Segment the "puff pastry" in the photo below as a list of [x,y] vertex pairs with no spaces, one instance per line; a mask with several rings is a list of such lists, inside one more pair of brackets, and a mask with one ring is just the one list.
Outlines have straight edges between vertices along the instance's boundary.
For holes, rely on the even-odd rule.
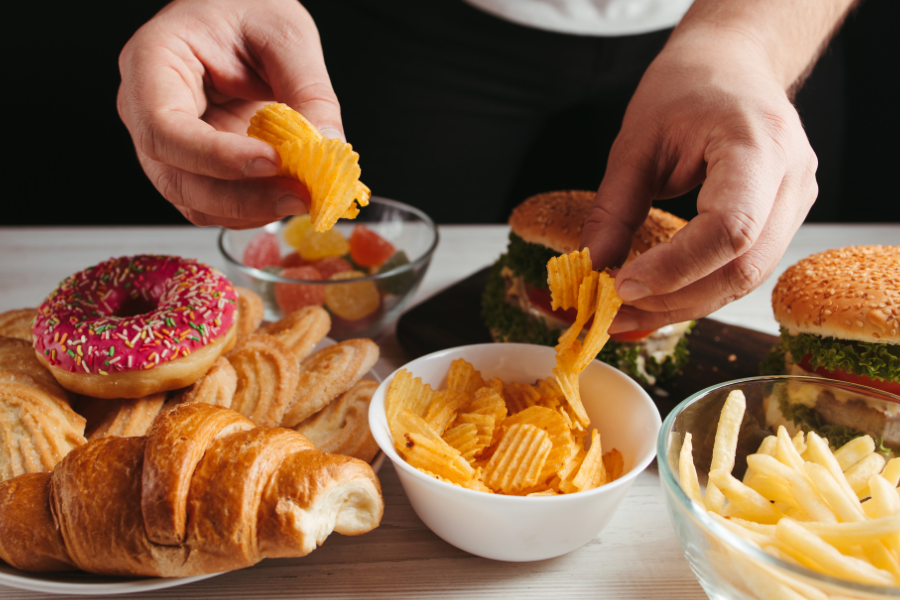
[[369,464],[353,458],[321,453],[302,435],[291,430],[258,428],[246,418],[230,410],[204,403],[181,404],[158,418],[147,437],[101,438],[72,451],[50,474],[28,475],[0,483],[0,558],[16,568],[27,570],[55,570],[71,565],[88,572],[112,575],[178,577],[245,568],[267,557],[303,556],[313,550],[333,531],[348,535],[363,534],[378,526],[384,510],[379,483]]

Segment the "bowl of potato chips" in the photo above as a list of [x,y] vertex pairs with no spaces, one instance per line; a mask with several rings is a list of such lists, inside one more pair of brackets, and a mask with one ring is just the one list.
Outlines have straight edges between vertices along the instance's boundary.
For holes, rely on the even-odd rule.
[[397,318],[411,299],[425,274],[438,241],[437,227],[427,215],[414,207],[388,199],[373,197],[354,219],[341,219],[329,230],[316,232],[309,215],[294,216],[259,228],[237,231],[222,229],[219,238],[219,248],[226,262],[226,273],[234,284],[255,290],[263,298],[266,320],[275,322],[284,315],[311,305],[323,306],[333,319],[329,336],[339,340],[360,337],[376,337]]
[[[686,399],[665,420],[656,443],[660,476],[672,523],[694,573],[710,598],[762,599],[767,598],[900,598],[900,494],[900,459],[894,457],[900,397],[859,385],[817,377],[783,376],[742,379],[710,387]],[[843,424],[835,424],[837,414]]]
[[570,553],[594,538],[608,523],[638,474],[651,463],[655,455],[655,439],[661,420],[653,402],[640,386],[616,369],[595,360],[578,377],[582,402],[591,422],[586,427],[575,417],[552,373],[557,360],[554,348],[526,344],[497,343],[457,347],[417,358],[385,379],[374,395],[368,416],[374,439],[393,463],[413,509],[427,526],[448,543],[478,556],[505,561],[535,561]]

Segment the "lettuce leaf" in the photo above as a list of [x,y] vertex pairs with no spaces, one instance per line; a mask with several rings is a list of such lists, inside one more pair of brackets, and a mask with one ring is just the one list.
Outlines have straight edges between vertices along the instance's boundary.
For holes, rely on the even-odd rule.
[[782,326],[781,331],[781,345],[784,351],[789,352],[796,362],[809,355],[809,363],[814,369],[822,367],[830,371],[838,369],[861,376],[866,376],[874,380],[887,381],[900,381],[900,344],[880,344],[831,338],[824,338],[810,334],[791,335]]

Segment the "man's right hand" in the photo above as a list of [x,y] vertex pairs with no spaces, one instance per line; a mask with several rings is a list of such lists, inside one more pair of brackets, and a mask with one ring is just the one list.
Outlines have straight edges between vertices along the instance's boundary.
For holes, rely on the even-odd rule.
[[306,213],[309,199],[305,186],[294,180],[278,177],[281,161],[274,147],[246,135],[250,117],[267,102],[275,100],[286,103],[309,119],[325,136],[344,139],[339,105],[328,76],[316,27],[308,12],[295,0],[176,0],[139,29],[125,46],[118,60],[122,78],[117,100],[118,111],[131,136],[142,167],[158,191],[189,220],[199,226],[216,225],[237,229],[256,227],[289,215]]

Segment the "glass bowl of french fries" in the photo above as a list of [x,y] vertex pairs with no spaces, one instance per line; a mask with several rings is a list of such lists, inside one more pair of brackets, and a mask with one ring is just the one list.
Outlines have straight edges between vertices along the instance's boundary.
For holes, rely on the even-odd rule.
[[497,343],[457,347],[415,359],[384,380],[370,403],[369,423],[375,440],[393,463],[410,503],[423,522],[444,541],[475,555],[503,561],[534,561],[560,556],[581,547],[595,537],[610,520],[637,476],[655,458],[655,438],[662,419],[649,396],[630,378],[602,362],[592,361],[579,377],[581,398],[590,422],[581,427],[552,376],[556,358],[554,348],[524,344]]
[[894,422],[900,414],[900,397],[859,385],[817,377],[785,376],[742,379],[710,387],[686,399],[665,419],[657,440],[660,477],[672,523],[691,567],[710,599],[809,598],[900,598],[900,497],[897,490],[900,462],[892,445]]
[[266,320],[274,322],[285,315],[310,305],[323,306],[329,313],[333,322],[329,336],[338,340],[360,337],[376,337],[399,316],[412,298],[426,272],[439,239],[436,225],[425,213],[412,206],[384,198],[372,197],[368,206],[362,208],[355,219],[341,219],[329,231],[315,232],[308,215],[292,217],[259,228],[237,231],[223,229],[219,236],[219,249],[225,261],[226,273],[234,284],[254,290],[264,299]]

